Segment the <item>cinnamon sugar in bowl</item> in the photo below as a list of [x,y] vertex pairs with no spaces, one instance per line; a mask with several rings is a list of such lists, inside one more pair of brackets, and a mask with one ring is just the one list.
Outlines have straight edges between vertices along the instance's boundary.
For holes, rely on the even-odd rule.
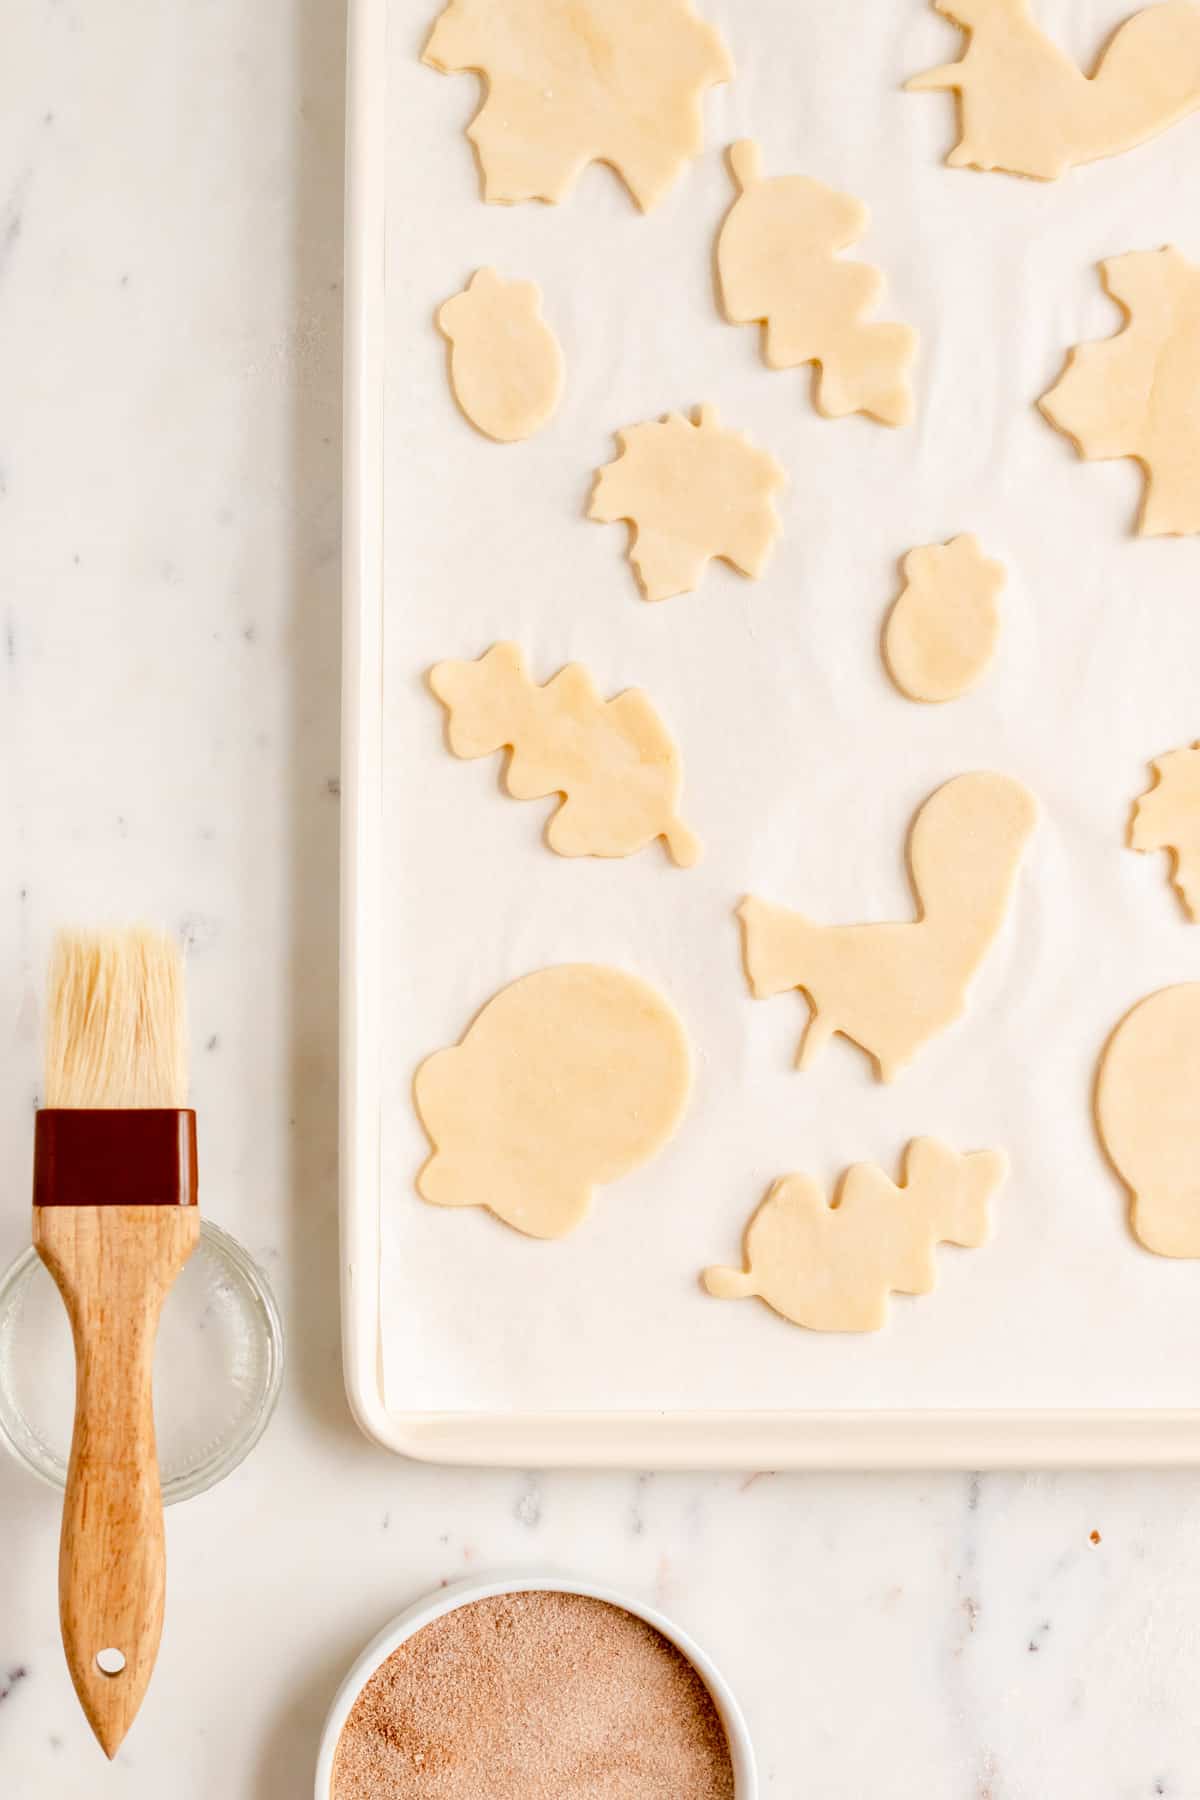
[[326,1726],[317,1773],[316,1800],[753,1800],[756,1786],[748,1738],[734,1698],[704,1654],[668,1620],[605,1590],[552,1578],[450,1588],[404,1615],[368,1647],[339,1691]]

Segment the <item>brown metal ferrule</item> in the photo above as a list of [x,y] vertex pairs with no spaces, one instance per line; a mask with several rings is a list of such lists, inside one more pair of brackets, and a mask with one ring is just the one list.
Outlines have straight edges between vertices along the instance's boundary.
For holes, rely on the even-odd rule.
[[35,1206],[92,1206],[101,1205],[191,1206],[199,1201],[195,1110],[188,1109],[48,1109],[36,1113],[33,1200]]

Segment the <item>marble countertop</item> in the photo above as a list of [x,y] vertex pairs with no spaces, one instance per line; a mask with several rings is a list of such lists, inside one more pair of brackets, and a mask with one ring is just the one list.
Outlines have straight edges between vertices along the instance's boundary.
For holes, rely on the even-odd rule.
[[219,1489],[170,1513],[168,1626],[150,1698],[115,1766],[105,1766],[73,1698],[56,1632],[56,1498],[0,1457],[0,1792],[6,1800],[158,1799],[291,1800],[310,1792],[318,1727],[344,1667],[391,1614],[445,1579],[500,1568],[577,1570],[660,1603],[705,1642],[741,1696],[759,1749],[765,1795],[830,1800],[1130,1800],[1199,1797],[1200,1474],[875,1477],[527,1475],[407,1467],[360,1439],[341,1395],[336,1268],[336,1012],[342,17],[326,0],[99,10],[77,0],[30,0],[6,20],[0,131],[0,815],[8,848],[0,894],[0,978],[7,1012],[0,1126],[12,1193],[0,1217],[0,1260],[22,1247],[44,954],[56,924],[154,916],[188,939],[207,1210],[247,1244],[275,1279],[290,1331],[291,1361],[278,1418],[253,1458]]

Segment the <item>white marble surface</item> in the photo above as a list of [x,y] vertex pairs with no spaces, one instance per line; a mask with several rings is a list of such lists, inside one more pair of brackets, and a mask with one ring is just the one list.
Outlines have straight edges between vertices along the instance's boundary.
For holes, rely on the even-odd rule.
[[5,1799],[292,1800],[309,1792],[318,1725],[344,1665],[391,1613],[445,1578],[500,1566],[577,1568],[657,1599],[705,1640],[746,1702],[768,1795],[833,1800],[1128,1800],[1200,1797],[1200,1475],[862,1478],[551,1476],[442,1472],[393,1462],[358,1438],[340,1394],[335,1243],[338,486],[342,24],[333,0],[190,0],[169,9],[25,0],[7,11],[0,74],[0,716],[0,992],[5,1012],[0,1137],[11,1192],[0,1217],[0,1258],[23,1244],[42,967],[49,933],[58,922],[157,915],[189,938],[207,1205],[273,1272],[291,1329],[291,1366],[278,1419],[251,1462],[216,1492],[171,1513],[169,1621],[151,1697],[116,1765],[105,1766],[77,1710],[56,1638],[54,1496],[0,1461],[0,1794]]

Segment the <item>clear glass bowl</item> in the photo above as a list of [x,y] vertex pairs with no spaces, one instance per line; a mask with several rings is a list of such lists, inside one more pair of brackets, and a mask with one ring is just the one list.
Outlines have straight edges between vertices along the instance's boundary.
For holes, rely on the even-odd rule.
[[[263,1273],[236,1240],[204,1218],[197,1247],[166,1298],[158,1336],[154,1381],[156,1433],[165,1505],[195,1496],[219,1482],[241,1462],[265,1430],[278,1397],[284,1358],[284,1336],[277,1305]],[[50,1275],[31,1246],[0,1278],[0,1442],[29,1470],[60,1490],[65,1486],[74,1407],[74,1360],[67,1314]]]

